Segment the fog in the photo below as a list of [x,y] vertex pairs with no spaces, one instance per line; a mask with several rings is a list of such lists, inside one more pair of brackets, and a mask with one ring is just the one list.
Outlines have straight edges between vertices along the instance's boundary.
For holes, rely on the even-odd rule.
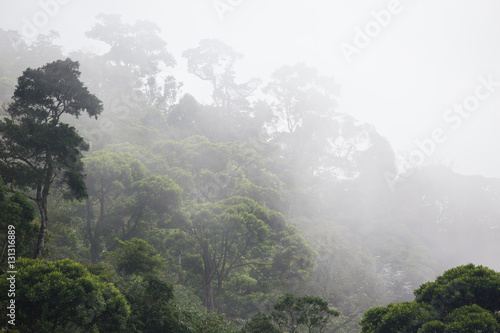
[[[303,62],[319,69],[326,75],[333,75],[342,88],[339,109],[375,126],[397,150],[410,152],[418,148],[414,142],[428,137],[433,129],[448,125],[442,121],[445,111],[471,94],[481,76],[500,77],[499,61],[500,49],[497,40],[500,24],[495,16],[500,6],[495,0],[474,2],[466,1],[396,1],[399,5],[386,26],[358,52],[347,58],[341,49],[342,42],[355,46],[356,31],[365,29],[374,19],[373,13],[389,8],[390,1],[308,1],[232,1],[194,1],[169,1],[161,4],[157,1],[122,1],[117,5],[110,1],[88,1],[84,3],[66,1],[45,24],[35,28],[42,34],[54,29],[62,36],[58,41],[67,50],[103,48],[83,37],[84,33],[92,26],[98,13],[119,13],[126,22],[149,20],[159,25],[170,50],[178,60],[179,81],[184,82],[186,90],[206,101],[202,86],[185,73],[185,61],[180,60],[180,53],[204,38],[218,38],[245,55],[236,71],[242,79],[252,77],[268,77],[279,65]],[[494,127],[498,120],[496,111],[500,101],[497,93],[482,104],[459,129],[450,131],[449,140],[439,146],[428,160],[446,163],[461,173],[499,177],[500,161],[490,157],[494,142],[500,141]],[[27,34],[32,34],[25,21],[34,22],[42,8],[43,0],[4,4],[1,14],[2,29],[26,30]]]
[[[27,67],[35,68],[66,57],[80,62],[81,80],[105,106],[98,120],[64,115],[61,119],[75,127],[91,148],[83,156],[89,200],[59,205],[63,197],[51,191],[53,210],[48,212],[57,229],[48,243],[50,260],[68,258],[83,262],[108,262],[120,246],[115,240],[145,239],[166,263],[164,277],[203,303],[204,307],[239,321],[270,308],[266,301],[282,291],[317,294],[342,313],[340,321],[332,324],[330,332],[358,332],[357,321],[369,307],[413,299],[412,290],[452,267],[470,263],[500,270],[498,255],[500,248],[500,160],[496,153],[500,147],[500,42],[500,2],[493,0],[470,1],[390,0],[382,1],[216,0],[122,1],[30,0],[0,4],[0,25],[3,41],[0,57],[0,99],[7,109],[17,79]],[[288,262],[286,253],[271,252],[296,270],[282,271],[280,278],[251,266],[253,251],[239,270],[219,271],[206,281],[208,245],[197,240],[213,236],[213,244],[220,244],[217,237],[202,230],[208,215],[229,214],[236,201],[277,230],[287,226],[299,241],[270,246],[296,249],[298,254]],[[257,295],[255,284],[262,279],[267,284]],[[9,185],[9,173],[0,168],[0,175]],[[155,191],[163,186],[170,189],[163,194]],[[121,171],[100,174],[105,169]],[[256,209],[245,198],[255,200]]]

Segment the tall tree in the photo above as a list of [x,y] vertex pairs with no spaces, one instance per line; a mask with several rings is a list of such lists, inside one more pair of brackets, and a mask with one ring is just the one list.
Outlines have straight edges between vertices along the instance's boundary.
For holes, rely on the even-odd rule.
[[212,95],[215,106],[224,108],[229,107],[247,107],[248,105],[246,98],[250,96],[261,83],[260,79],[253,79],[241,84],[235,83],[235,76],[234,67],[235,63],[243,57],[242,54],[236,52],[230,47],[219,40],[213,39],[204,39],[199,42],[199,46],[195,48],[189,49],[183,52],[182,56],[188,59],[188,71],[203,80],[207,81],[212,85],[213,91]]
[[264,91],[274,98],[273,104],[275,112],[284,123],[289,133],[293,133],[308,118],[314,117],[331,118],[336,105],[336,100],[339,88],[334,82],[333,78],[319,75],[316,69],[309,67],[304,64],[299,64],[292,66],[282,66],[273,73],[271,82],[265,87]]
[[[87,230],[89,239],[91,258],[92,262],[97,262],[103,249],[101,243],[106,220],[109,216],[113,214],[112,202],[122,201],[131,196],[133,183],[144,178],[146,172],[144,166],[129,153],[115,153],[102,150],[85,157],[84,161],[87,175],[86,180],[86,184],[89,196],[86,201],[86,210]],[[122,206],[120,210],[124,211]]]
[[90,148],[74,128],[61,121],[63,117],[68,115],[78,117],[85,111],[90,116],[98,117],[102,110],[102,102],[90,93],[79,79],[79,64],[69,59],[52,62],[36,69],[28,68],[18,80],[12,103],[7,108],[8,117],[0,121],[0,174],[8,185],[22,189],[36,204],[40,213],[40,229],[34,258],[42,258],[48,226],[47,200],[52,188],[64,190],[65,198],[84,199],[87,195],[83,173],[82,152]]
[[[173,76],[162,77],[160,82],[160,72],[166,67],[173,67],[176,63],[174,58],[166,49],[166,43],[160,36],[161,29],[155,24],[147,21],[138,21],[131,25],[123,23],[119,15],[111,15],[99,14],[98,22],[91,30],[87,32],[86,36],[105,43],[110,47],[109,51],[103,55],[104,60],[117,70],[115,73],[121,76],[133,75],[129,79],[133,84],[133,88],[138,89],[143,93],[148,104],[163,108],[174,103],[180,88],[182,84],[178,83]],[[118,72],[122,69],[123,73]]]
[[173,66],[175,61],[172,55],[165,50],[166,42],[162,40],[159,35],[160,31],[159,27],[153,23],[145,21],[139,21],[132,25],[122,23],[120,15],[106,15],[102,14],[98,16],[98,22],[90,31],[86,33],[86,36],[103,42],[110,46],[110,50],[106,53],[105,58],[114,65],[121,65],[133,70],[138,77],[146,77],[157,74],[160,70],[161,64],[168,66]]
[[261,206],[251,199],[242,197],[233,197],[216,203],[200,205],[198,210],[193,214],[191,223],[189,227],[189,233],[196,241],[198,250],[203,263],[202,279],[205,305],[208,311],[212,311],[216,308],[220,313],[224,305],[222,297],[229,280],[237,273],[242,277],[253,282],[246,286],[242,286],[237,296],[247,295],[258,290],[264,290],[265,286],[271,284],[275,287],[280,283],[286,283],[300,278],[301,273],[309,269],[311,264],[312,252],[292,227],[287,226],[283,216],[266,208]]

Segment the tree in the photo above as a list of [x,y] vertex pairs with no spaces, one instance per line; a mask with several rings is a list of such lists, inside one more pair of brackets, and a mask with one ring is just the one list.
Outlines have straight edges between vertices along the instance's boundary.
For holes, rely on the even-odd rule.
[[159,35],[160,31],[159,27],[153,23],[145,21],[138,21],[134,25],[124,24],[119,15],[111,15],[101,14],[97,17],[99,21],[90,31],[86,33],[86,36],[103,42],[107,44],[111,47],[105,57],[110,62],[115,65],[120,65],[134,70],[139,77],[146,77],[152,75],[156,75],[160,70],[160,65],[172,66],[175,64],[175,60],[171,54],[166,51],[166,44]]
[[450,269],[440,276],[433,282],[428,282],[420,286],[414,293],[416,297],[414,301],[433,305],[440,314],[447,314],[463,306],[477,305],[488,311],[495,313],[500,311],[500,274],[486,267],[470,264]]
[[153,333],[158,332],[180,332],[178,333],[190,332],[186,328],[186,323],[180,321],[176,318],[175,307],[175,300],[172,286],[154,274],[149,274],[144,277],[136,276],[126,279],[122,284],[122,291],[129,302],[131,309],[131,314],[126,332],[136,332]]
[[156,250],[143,239],[134,238],[129,241],[125,241],[115,240],[122,246],[111,254],[115,260],[116,270],[124,275],[143,274],[148,274],[152,273],[164,263],[164,262],[159,256]]
[[27,69],[19,79],[12,102],[7,109],[9,118],[0,121],[0,173],[5,182],[25,191],[36,204],[40,213],[40,230],[34,258],[42,258],[48,226],[47,199],[52,188],[67,189],[65,193],[67,198],[82,199],[87,196],[83,175],[82,152],[89,148],[75,128],[62,122],[62,118],[68,115],[78,117],[85,111],[90,116],[98,117],[102,110],[102,102],[90,93],[79,79],[79,64],[69,59],[53,62],[36,69]]
[[500,274],[486,267],[470,264],[450,269],[440,276],[433,282],[427,282],[414,291],[415,301],[390,304],[385,307],[376,307],[366,311],[361,323],[363,333],[389,333],[393,332],[424,333],[443,333],[452,332],[456,333],[475,332],[500,332],[500,318],[498,314],[500,307]]
[[321,333],[331,317],[340,315],[338,311],[329,308],[328,303],[320,297],[309,296],[295,297],[291,294],[285,294],[274,304],[273,311],[270,316],[278,325],[281,330],[285,329],[291,333],[296,332],[299,326],[302,325],[306,327],[309,333],[313,332],[316,328]]
[[338,88],[332,78],[320,76],[316,69],[309,67],[304,64],[298,64],[294,66],[283,66],[275,71],[272,75],[272,81],[265,87],[264,91],[274,98],[274,110],[285,124],[289,133],[293,133],[297,128],[301,126],[307,117],[316,116],[321,116],[327,119],[333,115],[333,110],[336,105],[336,95]]
[[134,183],[133,192],[133,200],[130,205],[126,208],[128,212],[128,218],[126,222],[123,226],[124,238],[140,237],[145,230],[150,230],[154,227],[160,226],[164,227],[168,226],[168,222],[183,223],[183,218],[179,214],[179,209],[182,203],[182,188],[167,176],[150,176]]
[[[0,258],[0,264],[3,264],[7,257],[12,253],[17,257],[21,255],[26,255],[28,251],[32,251],[32,247],[37,234],[37,226],[33,221],[35,214],[34,208],[30,203],[27,197],[19,193],[9,194],[8,189],[3,182],[0,176],[0,247],[1,251]],[[15,234],[15,244],[14,248],[8,246],[8,240],[13,238],[7,236]]]
[[[94,332],[98,331],[107,332],[115,332],[124,329],[130,313],[130,309],[123,295],[112,284],[103,282],[96,276],[91,274],[80,264],[68,259],[55,262],[22,258],[17,261],[15,301],[16,309],[16,328],[23,332],[51,333],[56,332]],[[4,274],[0,280],[0,287],[4,290],[8,290],[8,281]],[[2,297],[2,313],[5,313],[6,306],[6,299]],[[5,324],[6,315],[2,315],[2,324]]]
[[[86,210],[87,230],[90,243],[91,258],[92,262],[97,262],[102,251],[101,243],[106,220],[114,213],[112,207],[114,202],[122,200],[132,195],[133,183],[144,178],[146,171],[144,165],[128,153],[119,153],[104,151],[98,151],[84,158],[85,168],[87,175],[86,180],[86,184],[89,196],[86,201]],[[97,214],[97,218],[93,217]]]
[[[129,263],[128,268],[133,268],[132,271],[125,270],[134,274],[125,275],[120,274],[105,263],[91,264],[88,270],[100,277],[105,281],[113,283],[119,288],[129,303],[131,310],[131,314],[128,321],[126,331],[150,333],[163,332],[174,332],[178,333],[199,332],[212,333],[225,332],[229,333],[236,332],[232,323],[223,316],[207,312],[197,297],[191,294],[188,289],[178,284],[174,286],[167,282],[164,275],[164,271],[155,270],[159,263],[152,262],[146,255],[156,256],[155,250],[142,240],[133,240],[129,242],[119,242],[125,244],[122,249],[113,252],[111,256]],[[123,273],[122,267],[115,262],[115,267]],[[128,247],[127,254],[123,250]]]
[[436,313],[430,305],[413,302],[402,302],[395,304],[392,303],[385,307],[376,307],[366,311],[361,323],[363,333],[383,333],[397,333],[401,332],[416,333],[423,324],[436,320],[438,317]]
[[308,283],[304,292],[308,294],[318,295],[338,310],[341,314],[329,328],[329,332],[354,332],[359,330],[359,324],[364,312],[370,308],[382,303],[387,303],[393,299],[389,286],[393,286],[393,281],[384,281],[381,276],[377,274],[377,261],[374,253],[370,253],[362,247],[366,242],[356,235],[347,227],[343,227],[331,220],[315,219],[301,218],[290,221],[298,226],[301,233],[318,254]]
[[500,332],[500,319],[498,313],[493,313],[475,304],[473,305],[460,307],[449,314],[444,320],[447,324],[445,327],[445,331],[457,333],[482,332]]
[[[91,260],[95,262],[100,261],[103,250],[112,249],[116,247],[115,237],[122,239],[130,239],[135,237],[147,239],[147,234],[154,230],[180,224],[183,219],[181,210],[183,190],[171,179],[167,175],[155,176],[147,176],[148,169],[129,152],[122,152],[119,148],[117,152],[105,150],[98,151],[84,158],[87,173],[86,182],[89,196],[81,216],[87,222],[85,227],[90,244]],[[150,167],[161,169],[161,173],[165,172],[159,161],[149,154],[146,161],[150,163]],[[138,152],[133,149],[134,155]]]
[[339,316],[339,312],[329,307],[328,303],[320,297],[310,296],[295,297],[294,295],[288,293],[281,296],[273,305],[273,310],[269,316],[259,312],[255,315],[247,322],[241,333],[255,333],[266,332],[270,333],[287,332],[292,333],[305,331],[309,333],[316,332],[323,332],[331,317]]
[[[197,242],[199,254],[203,261],[202,281],[205,307],[210,311],[216,310],[221,313],[224,304],[222,297],[228,282],[238,272],[240,277],[253,281],[235,294],[239,296],[251,293],[259,290],[264,291],[267,284],[272,283],[276,287],[280,281],[286,283],[287,279],[292,280],[300,279],[303,272],[310,267],[312,254],[309,248],[302,243],[303,239],[295,233],[293,229],[287,226],[282,215],[264,208],[251,199],[242,197],[234,197],[216,203],[199,205],[193,214],[188,232]],[[215,287],[215,296],[213,291]]]
[[167,122],[175,131],[176,136],[182,136],[181,138],[193,135],[202,131],[203,129],[200,123],[200,118],[204,112],[203,106],[191,95],[185,94],[176,105],[173,106],[167,116]]
[[260,80],[256,79],[252,79],[245,83],[241,84],[235,83],[235,79],[234,64],[243,57],[242,54],[236,52],[230,47],[219,40],[213,39],[204,39],[199,42],[199,47],[190,49],[183,52],[182,56],[188,59],[188,71],[201,79],[209,82],[212,86],[213,91],[212,95],[215,106],[224,108],[229,107],[248,107],[248,103],[245,99],[250,96],[260,84]]
[[172,104],[176,100],[178,91],[182,85],[176,82],[174,76],[166,76],[162,84],[158,85],[158,77],[163,67],[171,67],[175,65],[175,59],[166,49],[166,43],[160,36],[161,29],[155,24],[147,21],[137,21],[132,25],[123,23],[119,15],[111,15],[99,14],[97,24],[85,36],[107,43],[110,49],[104,56],[105,60],[114,67],[126,69],[124,75],[132,73],[132,87],[137,88],[137,82],[149,104],[161,107]]
[[280,331],[272,322],[269,316],[259,311],[259,312],[250,319],[241,330],[241,333],[280,333]]

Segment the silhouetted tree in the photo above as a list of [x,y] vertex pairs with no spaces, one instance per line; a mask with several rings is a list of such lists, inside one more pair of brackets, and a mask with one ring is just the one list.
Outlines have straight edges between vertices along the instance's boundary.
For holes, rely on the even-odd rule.
[[19,79],[12,101],[7,110],[9,117],[0,121],[0,174],[7,183],[24,190],[37,205],[40,213],[40,231],[35,253],[35,258],[41,258],[43,251],[48,227],[47,200],[52,188],[66,189],[67,198],[83,199],[87,196],[80,153],[89,148],[75,128],[62,122],[62,117],[69,115],[77,117],[86,112],[91,116],[97,117],[102,111],[102,102],[91,94],[79,79],[78,63],[67,59],[53,62],[37,69],[27,69]]

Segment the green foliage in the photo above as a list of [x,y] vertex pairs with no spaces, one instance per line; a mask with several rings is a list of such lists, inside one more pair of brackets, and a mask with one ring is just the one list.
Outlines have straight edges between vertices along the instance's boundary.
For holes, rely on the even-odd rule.
[[88,270],[97,275],[105,281],[114,283],[126,298],[131,307],[131,314],[127,323],[126,332],[174,332],[183,333],[200,332],[217,333],[221,332],[228,333],[236,332],[235,326],[228,320],[224,316],[206,312],[199,299],[187,288],[180,285],[171,285],[155,271],[144,276],[140,275],[120,276],[105,263],[89,265]]
[[[192,215],[188,233],[196,240],[197,248],[203,261],[204,268],[202,278],[205,304],[208,310],[213,310],[216,306],[219,311],[224,310],[237,314],[238,306],[227,307],[224,295],[228,287],[236,293],[229,297],[232,301],[239,296],[249,295],[258,292],[268,292],[274,287],[279,287],[285,285],[291,285],[304,279],[311,264],[313,252],[294,228],[286,226],[284,218],[281,214],[271,211],[248,198],[240,197],[232,197],[217,203],[199,205]],[[240,290],[231,288],[231,279],[237,278],[249,282],[238,286]],[[215,297],[212,293],[213,282],[215,286]]]
[[321,331],[327,324],[331,316],[338,316],[341,314],[337,311],[329,308],[328,303],[320,297],[308,296],[304,296],[298,298],[296,302],[300,309],[302,313],[298,318],[297,322],[307,327],[308,331],[312,332],[316,330]]
[[339,316],[339,312],[329,307],[328,303],[320,297],[310,296],[295,297],[293,294],[287,293],[279,298],[273,305],[273,310],[268,316],[260,312],[255,315],[246,323],[241,332],[246,333],[250,333],[267,332],[271,333],[280,332],[288,332],[292,333],[297,332],[322,332],[332,317]]
[[168,226],[172,224],[182,224],[183,217],[180,208],[182,204],[182,188],[166,175],[154,175],[148,176],[148,171],[144,165],[129,152],[113,152],[102,150],[85,157],[87,175],[87,185],[90,196],[86,203],[86,210],[84,214],[86,222],[86,229],[90,245],[91,260],[96,263],[101,257],[103,250],[114,248],[113,240],[115,236],[126,239],[134,237],[144,238],[148,232],[155,228]]
[[69,59],[52,62],[36,69],[28,68],[18,80],[12,103],[7,108],[8,117],[0,121],[0,174],[6,183],[11,184],[25,191],[34,190],[36,194],[31,197],[37,204],[41,215],[39,237],[35,253],[36,258],[40,258],[43,252],[48,221],[47,212],[47,199],[53,185],[61,189],[67,188],[67,198],[84,199],[87,195],[83,174],[82,151],[87,150],[88,146],[75,128],[59,121],[63,115],[79,116],[84,112],[97,118],[103,108],[101,101],[91,94],[79,79],[79,64]]
[[159,229],[155,228],[148,232],[146,236],[148,243],[152,245],[165,260],[165,275],[172,281],[178,282],[186,286],[194,287],[199,284],[199,280],[202,268],[202,263],[201,259],[198,255],[192,254],[192,250],[195,245],[194,241],[190,239],[185,231],[178,229]]
[[182,189],[172,180],[167,176],[151,176],[147,178],[139,181],[134,184],[134,190],[136,194],[136,210],[139,210],[148,208],[158,214],[172,213],[175,210],[179,208],[182,202]]
[[49,260],[53,261],[65,259],[71,259],[77,261],[82,261],[88,257],[87,237],[84,237],[85,233],[83,219],[80,214],[85,208],[84,203],[76,201],[66,201],[62,199],[60,193],[54,192],[48,200],[48,206],[53,207],[49,212],[49,217],[52,227],[48,233],[47,244],[45,251],[45,257]]
[[489,311],[475,304],[468,306],[463,306],[453,311],[445,318],[445,322],[448,323],[446,331],[456,333],[481,332],[500,332],[500,323],[497,317]]
[[127,327],[127,332],[142,332],[146,333],[153,332],[186,332],[184,326],[176,320],[174,303],[172,303],[174,296],[172,286],[155,275],[149,274],[144,278],[137,275],[131,277],[127,277],[118,284],[130,304],[131,314]]
[[450,269],[440,276],[433,282],[429,282],[424,284],[415,291],[416,301],[431,304],[442,314],[446,314],[463,306],[471,305],[475,304],[491,312],[496,312],[500,311],[500,274],[486,267],[470,264]]
[[493,333],[500,332],[500,323],[497,316],[482,308],[476,305],[464,306],[455,310],[447,316],[441,321],[437,320],[426,323],[419,329],[417,333],[459,333],[482,332],[489,332]]
[[89,155],[84,158],[85,168],[87,174],[86,179],[86,184],[90,195],[96,196],[102,193],[109,196],[110,198],[99,198],[99,200],[109,200],[116,197],[117,193],[131,188],[134,182],[144,178],[146,171],[142,163],[136,159],[129,153],[118,153],[101,150]]
[[321,332],[328,322],[330,317],[339,315],[338,311],[329,308],[328,303],[320,297],[308,296],[296,297],[291,294],[284,294],[274,305],[273,310],[270,316],[277,324],[281,331],[298,332],[300,326],[302,325],[306,327],[308,332],[312,332],[316,331]]
[[115,262],[116,270],[124,275],[129,275],[148,274],[152,273],[157,269],[162,266],[164,261],[159,257],[157,251],[143,239],[134,238],[129,241],[122,241],[118,239],[115,240],[122,246],[110,254],[114,261]]
[[446,325],[442,322],[438,320],[434,320],[426,323],[418,330],[418,333],[446,333]]
[[177,167],[181,167],[195,173],[199,173],[201,170],[206,169],[216,172],[224,170],[227,164],[228,156],[228,149],[226,144],[215,143],[211,142],[206,138],[198,135],[191,136],[179,142],[171,140],[157,142],[152,150],[166,159],[171,166]]
[[[164,70],[175,64],[157,26],[148,22],[124,23],[117,15],[101,15],[87,36],[110,46],[103,56],[79,50],[70,56],[81,64],[64,59],[33,70],[64,55],[54,42],[57,32],[39,36],[33,43],[25,43],[18,33],[0,30],[0,102],[17,92],[0,124],[0,175],[10,187],[0,189],[0,238],[6,239],[6,224],[16,225],[16,254],[26,254],[33,249],[34,228],[40,226],[40,240],[47,236],[46,258],[102,262],[88,268],[104,281],[115,283],[129,301],[132,311],[125,332],[233,332],[232,320],[240,323],[258,311],[269,310],[273,299],[283,292],[318,295],[342,313],[326,325],[310,311],[298,331],[316,330],[357,333],[363,311],[378,305],[412,300],[411,290],[449,265],[496,259],[498,230],[493,223],[499,214],[499,180],[457,175],[442,167],[427,167],[404,175],[396,185],[388,174],[397,172],[391,145],[370,125],[336,111],[337,88],[332,79],[304,64],[281,67],[272,75],[260,101],[251,98],[260,80],[236,83],[235,65],[242,56],[220,41],[206,39],[184,53],[189,71],[212,86],[213,103],[201,103],[187,92],[178,101],[180,84]],[[497,330],[497,276],[480,270],[425,284],[417,291],[419,301],[394,304],[367,311],[363,320],[368,330],[380,331],[459,332]],[[245,331],[277,331],[276,319],[262,313],[248,321]],[[32,197],[39,206],[40,218],[35,220],[27,199],[16,190]],[[101,261],[107,250],[119,273]],[[103,108],[107,110],[97,121],[76,115],[86,112],[95,117]],[[104,103],[94,98],[78,80],[80,67],[83,81]],[[85,197],[85,186],[89,197],[83,204],[62,199]],[[89,142],[93,153],[81,158]],[[204,310],[200,298],[215,312]]]
[[259,312],[251,318],[245,325],[242,329],[240,333],[280,333],[279,329],[275,327],[270,318],[263,313]]
[[[68,259],[54,262],[20,258],[16,264],[16,290],[15,294],[16,316],[16,327],[23,332],[35,332],[39,333],[48,332],[115,332],[124,330],[130,312],[130,309],[123,295],[111,284],[103,282],[98,278],[87,271],[82,265]],[[2,275],[0,286],[3,290],[8,290],[6,275]],[[6,308],[5,298],[2,302],[2,313]],[[4,313],[1,318],[3,326],[6,317]]]
[[[221,333],[219,332],[230,333],[236,333],[237,331],[234,324],[230,321],[223,315],[218,315],[214,313],[208,312],[204,310],[194,311],[191,309],[186,310],[181,308],[180,311],[176,313],[176,315],[181,323],[185,325],[185,332]],[[181,333],[182,331],[178,331]]]
[[[27,255],[28,253],[33,251],[33,245],[37,232],[38,225],[33,221],[35,216],[34,208],[30,203],[27,197],[19,193],[10,194],[7,188],[0,177],[0,248],[4,249],[7,246],[9,225],[14,226],[15,236],[15,256]],[[8,253],[5,249],[0,257],[0,265],[7,261],[6,258]]]
[[107,236],[110,232],[110,217],[117,214],[117,210],[121,212],[132,194],[133,183],[144,178],[146,173],[144,165],[128,153],[119,153],[104,151],[98,151],[84,158],[87,173],[86,184],[90,198],[86,202],[86,229],[90,247],[91,259],[94,263],[99,259],[103,249],[103,236]]
[[154,228],[179,227],[185,223],[183,214],[180,208],[182,204],[182,188],[166,175],[159,176],[150,176],[134,183],[133,191],[131,200],[124,205],[123,210],[126,214],[127,222],[122,227],[124,238],[128,239],[132,237],[137,237],[144,238],[148,231]]
[[56,124],[63,113],[78,117],[83,111],[87,112],[89,116],[97,117],[102,110],[102,103],[94,95],[90,94],[88,90],[79,79],[79,64],[69,59],[52,62],[38,69],[32,69],[28,68],[18,80],[18,84],[13,96],[13,102],[9,107],[8,113],[14,118],[21,118],[25,117],[33,119],[37,123],[48,121]]
[[363,333],[374,332],[387,333],[410,332],[416,332],[424,323],[438,319],[438,315],[429,305],[412,302],[401,302],[403,303],[391,304],[384,308],[377,308],[368,310],[365,316],[361,322]]
[[416,297],[414,301],[395,304],[390,304],[385,307],[377,307],[366,311],[361,324],[363,333],[409,332],[424,333],[436,332],[440,333],[491,332],[500,332],[500,321],[496,314],[499,310],[498,305],[498,294],[500,290],[500,274],[486,267],[469,264],[450,269],[437,278],[435,282],[427,282],[414,292]]

